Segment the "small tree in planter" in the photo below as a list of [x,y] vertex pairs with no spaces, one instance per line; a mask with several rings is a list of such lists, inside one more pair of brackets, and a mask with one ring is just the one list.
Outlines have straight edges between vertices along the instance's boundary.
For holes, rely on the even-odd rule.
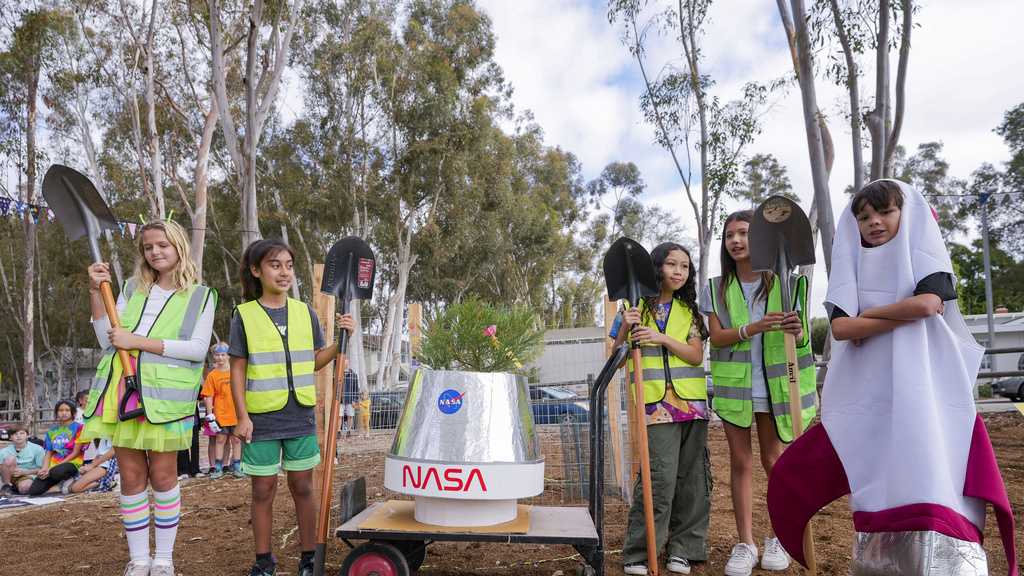
[[521,372],[523,364],[530,362],[541,353],[543,345],[543,331],[535,313],[527,307],[497,307],[488,305],[476,299],[470,299],[447,307],[432,320],[425,331],[418,356],[424,364],[438,370],[459,370],[479,372]]
[[541,494],[544,482],[544,461],[531,410],[523,363],[536,359],[542,348],[543,331],[536,315],[525,307],[494,307],[473,298],[447,307],[427,324],[418,357],[427,368],[417,370],[411,381],[392,446],[385,459],[385,487],[415,497],[414,518],[421,523],[451,526],[485,526],[511,521],[518,516],[517,500]]

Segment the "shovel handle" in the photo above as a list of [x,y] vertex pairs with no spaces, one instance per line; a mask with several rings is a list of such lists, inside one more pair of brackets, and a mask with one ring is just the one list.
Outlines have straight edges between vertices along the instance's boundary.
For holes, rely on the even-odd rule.
[[656,540],[656,531],[654,523],[653,492],[650,465],[650,460],[646,424],[645,395],[641,376],[642,372],[641,350],[635,341],[632,350],[633,378],[636,408],[635,409],[635,425],[640,464],[642,497],[645,525],[646,549],[648,561],[648,573],[654,576],[658,576],[658,554]]
[[[795,338],[794,334],[784,333],[789,399],[789,407],[794,439],[803,434],[803,426],[801,400]],[[808,573],[812,576],[817,575],[816,555],[814,545],[812,524],[808,522],[803,535],[803,548]]]
[[[325,552],[329,529],[331,504],[333,499],[333,484],[334,460],[337,443],[337,437],[340,426],[340,402],[343,383],[348,361],[346,354],[339,352],[335,360],[334,383],[334,394],[332,398],[330,414],[327,425],[324,430],[321,484],[319,510],[317,528],[317,553],[314,558],[314,576],[321,576],[324,572]],[[343,329],[342,334],[348,334]]]
[[[110,282],[105,282],[100,283],[100,290],[101,296],[111,327],[121,327],[121,326]],[[124,375],[128,377],[135,377],[135,371],[130,359],[128,351],[118,348],[118,355]]]

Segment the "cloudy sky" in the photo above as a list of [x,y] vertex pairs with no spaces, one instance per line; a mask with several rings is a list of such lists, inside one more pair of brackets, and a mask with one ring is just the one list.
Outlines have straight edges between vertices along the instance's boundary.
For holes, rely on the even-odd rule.
[[[478,4],[490,15],[497,38],[497,59],[515,90],[513,99],[518,110],[529,109],[546,132],[546,140],[579,156],[587,179],[595,177],[610,161],[632,161],[639,166],[649,189],[642,200],[674,209],[692,234],[697,229],[669,155],[653,143],[653,129],[643,121],[638,102],[644,86],[637,65],[620,40],[621,28],[608,22],[605,2],[598,0],[478,0]],[[913,32],[907,88],[907,110],[901,143],[911,152],[922,142],[942,141],[953,175],[967,177],[981,162],[1004,162],[1010,154],[993,130],[1006,110],[1024,101],[1024,50],[1019,49],[1020,24],[1024,19],[1024,4],[1018,0],[924,0],[917,18],[918,27]],[[770,81],[792,70],[775,2],[760,0],[720,0],[713,5],[703,43],[706,71],[718,82],[714,92],[725,100],[739,97],[741,85],[751,80]],[[774,154],[788,169],[793,186],[808,210],[812,193],[799,90],[794,87],[773,97],[773,104],[763,119],[763,132],[748,151]],[[831,181],[836,215],[844,208],[846,197],[839,192],[853,180],[849,125],[840,114],[848,102],[845,90],[820,80],[817,85],[819,106],[828,115],[837,150]],[[651,49],[649,71],[681,57],[681,47],[664,38]],[[824,282],[814,282],[815,315],[825,315],[820,305],[824,295]],[[873,76],[862,82],[862,102],[873,93]],[[815,276],[824,279],[823,264]],[[892,74],[895,83],[895,53]]]

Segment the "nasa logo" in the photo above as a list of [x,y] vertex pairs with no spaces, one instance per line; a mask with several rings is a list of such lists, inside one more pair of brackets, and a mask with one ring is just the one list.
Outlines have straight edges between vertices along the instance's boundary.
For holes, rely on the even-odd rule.
[[445,467],[439,468],[434,466],[404,465],[402,471],[402,488],[410,486],[415,489],[444,491],[467,492],[473,490],[476,483],[475,491],[488,492],[483,476],[478,468]]
[[462,406],[464,393],[461,393],[453,389],[446,389],[439,395],[437,403],[439,410],[445,414],[453,414],[459,411]]

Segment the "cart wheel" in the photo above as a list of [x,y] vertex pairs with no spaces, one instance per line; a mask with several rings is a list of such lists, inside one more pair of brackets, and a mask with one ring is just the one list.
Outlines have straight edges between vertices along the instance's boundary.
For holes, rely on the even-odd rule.
[[403,554],[395,546],[384,543],[371,541],[354,548],[345,559],[340,572],[340,576],[410,576],[410,569]]
[[409,540],[405,541],[395,541],[390,543],[402,552],[407,562],[410,572],[414,572],[418,571],[425,559],[426,554],[427,542],[419,540]]

